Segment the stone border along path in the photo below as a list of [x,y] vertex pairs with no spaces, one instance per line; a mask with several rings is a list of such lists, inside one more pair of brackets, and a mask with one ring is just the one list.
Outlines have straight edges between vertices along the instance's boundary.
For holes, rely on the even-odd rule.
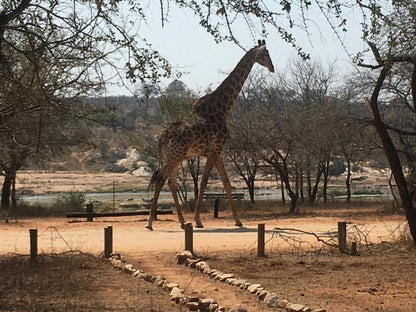
[[[291,312],[326,312],[326,309],[313,309],[300,304],[291,303],[284,299],[280,299],[276,293],[267,291],[259,284],[249,282],[243,279],[238,278],[233,274],[224,273],[215,269],[211,269],[207,262],[195,257],[190,251],[184,251],[176,254],[177,264],[184,264],[190,268],[196,269],[217,281],[226,283],[232,286],[238,287],[251,293],[256,295],[259,302],[264,302],[269,307],[278,311]],[[120,254],[113,254],[109,259],[114,267],[119,269],[126,273],[132,274],[135,278],[140,278],[147,282],[152,283],[159,287],[163,290],[170,293],[171,300],[178,304],[185,306],[191,311],[210,312],[223,312],[227,311],[225,306],[220,306],[214,298],[199,298],[195,296],[186,296],[183,289],[179,288],[177,283],[169,282],[162,276],[156,276],[146,273],[142,270],[133,268],[133,264],[127,264],[125,260],[122,260]],[[227,310],[230,312],[247,312],[245,308],[239,305]]]

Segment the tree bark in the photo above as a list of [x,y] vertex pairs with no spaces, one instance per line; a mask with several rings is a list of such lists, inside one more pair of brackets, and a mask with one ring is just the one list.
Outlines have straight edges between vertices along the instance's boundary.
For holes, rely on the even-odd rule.
[[10,204],[11,190],[13,179],[12,175],[6,173],[3,184],[2,189],[1,202],[1,206],[2,210],[9,210],[10,208]]
[[316,198],[318,190],[318,188],[322,175],[324,169],[322,164],[321,162],[318,166],[318,167],[316,175],[315,183],[313,187],[309,196],[309,204],[312,205],[315,203]]
[[349,204],[351,200],[351,161],[349,160],[347,160],[347,175],[345,183],[346,183],[346,196],[347,194],[346,200],[347,204]]
[[329,168],[329,161],[325,161],[322,166],[323,168],[323,178],[324,176],[323,182],[323,186],[322,191],[324,203],[327,203],[328,201],[327,191],[329,182],[330,175]]
[[371,97],[370,99],[366,99],[366,103],[368,106],[373,118],[373,123],[382,142],[383,147],[396,183],[409,226],[410,232],[414,243],[416,244],[416,209],[413,202],[413,194],[409,191],[405,177],[402,168],[401,162],[396,148],[381,118],[378,106],[378,97],[384,81],[390,69],[390,65],[384,65],[381,71]]

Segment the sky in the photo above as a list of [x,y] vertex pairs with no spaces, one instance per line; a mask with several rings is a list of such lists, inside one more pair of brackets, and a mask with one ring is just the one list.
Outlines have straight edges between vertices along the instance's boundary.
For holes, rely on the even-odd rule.
[[[198,18],[191,12],[172,6],[169,11],[168,21],[163,28],[160,18],[160,8],[156,7],[150,10],[147,22],[140,25],[140,34],[146,37],[153,47],[161,53],[171,64],[177,70],[184,72],[180,78],[190,89],[202,93],[209,88],[213,89],[220,84],[243,56],[245,52],[233,42],[227,42],[215,43],[214,39],[199,24]],[[306,53],[310,53],[311,60],[320,62],[325,66],[335,62],[338,74],[345,74],[352,71],[354,67],[350,57],[364,48],[358,27],[359,19],[353,15],[348,16],[350,29],[342,38],[345,47],[343,47],[321,15],[316,12],[311,11],[309,18],[314,21],[309,25],[308,31],[311,37],[300,31],[296,33],[297,42],[302,46]],[[281,39],[277,31],[271,29],[266,41],[266,45],[272,59],[276,72],[284,72],[289,62],[299,58],[295,49]],[[236,27],[235,35],[246,50],[255,46],[258,38],[254,38],[244,23]],[[131,95],[131,90],[135,89],[136,85],[129,85],[128,89],[121,86],[114,86],[109,88],[110,95]],[[162,88],[174,79],[174,78],[162,80]],[[261,68],[256,63],[255,68]],[[346,46],[348,53],[344,50]]]

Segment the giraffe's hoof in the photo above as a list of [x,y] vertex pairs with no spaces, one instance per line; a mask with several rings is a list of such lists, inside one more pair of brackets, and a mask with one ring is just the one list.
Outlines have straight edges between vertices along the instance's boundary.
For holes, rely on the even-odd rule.
[[152,231],[153,231],[153,229],[151,225],[147,225],[146,228]]
[[181,223],[180,225],[181,229],[184,229],[185,227],[185,223]]
[[240,222],[242,221],[236,221],[235,224],[235,226],[241,227],[244,225]]
[[204,228],[203,224],[201,223],[196,223],[195,227],[198,228]]

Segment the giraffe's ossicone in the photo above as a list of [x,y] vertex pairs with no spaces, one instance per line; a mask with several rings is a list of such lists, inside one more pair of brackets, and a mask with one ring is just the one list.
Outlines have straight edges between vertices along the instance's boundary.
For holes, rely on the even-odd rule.
[[195,210],[195,217],[196,227],[203,227],[200,218],[200,209],[204,192],[211,170],[215,166],[220,174],[232,211],[236,226],[243,226],[237,215],[230,182],[226,173],[221,154],[229,136],[226,123],[226,118],[254,64],[257,63],[269,69],[270,73],[275,71],[264,40],[259,41],[258,45],[247,52],[228,76],[213,92],[206,95],[195,102],[191,113],[181,120],[173,122],[161,135],[159,141],[159,165],[151,180],[154,185],[154,194],[151,209],[148,220],[147,228],[151,229],[157,207],[160,192],[167,179],[174,200],[179,222],[183,228],[185,222],[177,194],[177,180],[178,168],[181,162],[188,157],[202,156],[207,158],[204,169]]

